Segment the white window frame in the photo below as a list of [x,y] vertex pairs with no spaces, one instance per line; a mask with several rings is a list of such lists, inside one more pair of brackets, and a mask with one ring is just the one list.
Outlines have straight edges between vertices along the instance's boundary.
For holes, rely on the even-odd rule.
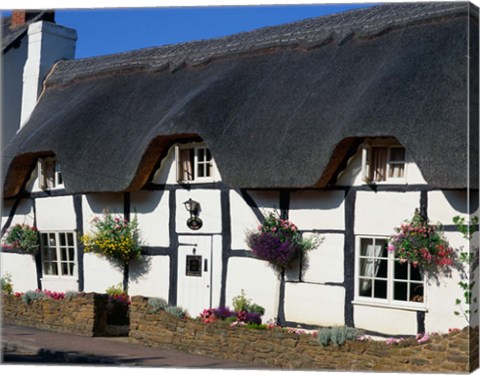
[[[78,276],[78,250],[76,236],[76,231],[54,230],[47,230],[45,231],[39,231],[40,241],[40,248],[42,271],[42,277],[47,278],[76,279]],[[45,259],[45,245],[44,236],[45,234],[49,239],[52,234],[55,238],[55,246],[53,247],[47,244],[48,249],[55,249],[56,259],[57,260]],[[45,263],[56,263],[57,269],[57,274],[52,274],[46,273]],[[62,267],[62,263],[73,264],[73,270],[72,274],[63,274]],[[72,246],[68,242],[68,235],[71,234],[73,239],[73,260],[70,259],[69,250]],[[65,234],[66,246],[60,246],[60,235]],[[66,249],[67,261],[62,260],[61,251],[64,247]]]
[[[396,144],[392,144],[392,142],[377,142],[371,141],[366,143],[361,146],[362,154],[362,177],[363,181],[369,184],[402,184],[406,183],[407,179],[407,169],[409,158],[406,149],[402,145]],[[373,148],[387,148],[387,157],[385,177],[385,181],[376,181],[369,178],[371,165],[371,157]],[[403,162],[391,162],[391,150],[394,148],[400,148],[404,149],[404,158]],[[389,177],[390,169],[392,164],[403,164],[404,166],[403,177]]]
[[[385,299],[364,296],[360,296],[360,265],[361,243],[362,239],[371,240],[383,240],[388,242],[388,236],[360,235],[356,235],[355,254],[355,270],[354,275],[355,279],[354,286],[355,290],[353,304],[392,308],[419,311],[426,311],[427,291],[426,285],[427,285],[425,276],[423,276],[423,302],[395,300],[394,298],[394,284],[396,280],[394,277],[394,266],[396,261],[394,257],[394,253],[389,251],[387,253],[388,260],[387,267],[387,298]],[[407,283],[410,284],[411,280],[407,278]],[[406,282],[403,279],[397,281]],[[412,267],[410,264],[408,267]],[[412,282],[415,284],[418,282]]]
[[63,176],[62,176],[60,163],[53,157],[45,157],[43,158],[39,158],[38,163],[38,177],[39,185],[40,189],[45,190],[59,189],[64,187]]
[[[187,144],[185,145],[179,145],[175,146],[175,154],[176,174],[176,178],[177,182],[182,184],[203,183],[209,183],[215,181],[215,171],[216,167],[215,164],[214,159],[208,147],[204,144]],[[193,180],[183,180],[181,176],[180,155],[181,150],[192,150],[194,154],[193,161]],[[198,177],[197,175],[200,164],[206,164],[206,162],[199,160],[199,151],[203,150],[210,152],[211,158],[209,162],[210,164],[210,176]]]

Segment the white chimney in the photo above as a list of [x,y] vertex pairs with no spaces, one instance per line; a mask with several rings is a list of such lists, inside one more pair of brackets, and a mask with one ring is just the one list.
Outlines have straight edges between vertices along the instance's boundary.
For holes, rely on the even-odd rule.
[[55,23],[45,21],[41,21],[30,24],[28,31],[28,57],[24,68],[23,75],[22,105],[20,126],[22,127],[28,120],[35,106],[42,89],[43,82],[46,76],[56,62],[63,59],[73,59],[75,54],[75,50],[77,35],[75,30],[61,26]]

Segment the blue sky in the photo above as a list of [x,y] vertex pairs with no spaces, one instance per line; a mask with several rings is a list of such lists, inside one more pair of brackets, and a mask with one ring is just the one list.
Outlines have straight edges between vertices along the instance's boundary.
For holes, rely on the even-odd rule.
[[56,22],[60,24],[77,30],[78,36],[76,58],[80,58],[113,53],[148,47],[223,36],[266,26],[270,26],[342,11],[355,8],[365,7],[369,4],[328,4],[324,5],[254,6],[192,7],[137,8],[133,9],[61,10],[56,12]]

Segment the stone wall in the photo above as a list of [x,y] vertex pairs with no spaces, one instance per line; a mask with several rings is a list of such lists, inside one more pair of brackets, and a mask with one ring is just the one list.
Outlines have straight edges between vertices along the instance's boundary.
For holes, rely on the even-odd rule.
[[[419,344],[413,339],[408,339],[398,344],[388,346],[385,342],[371,341],[346,342],[342,347],[329,346],[323,347],[312,335],[299,335],[278,330],[259,330],[242,327],[230,327],[229,323],[219,322],[207,324],[191,319],[179,319],[163,311],[152,313],[149,307],[147,298],[137,296],[132,298],[130,317],[130,325],[129,340],[133,343],[156,347],[165,347],[225,359],[254,363],[262,367],[275,367],[293,369],[316,369],[352,371],[439,372],[469,372],[478,367],[478,328],[474,330],[466,329],[446,335],[432,336],[428,343]],[[477,349],[473,358],[468,358],[474,349],[469,344],[469,339]]]
[[72,333],[87,336],[96,336],[103,335],[106,330],[106,313],[107,295],[92,293],[81,293],[68,299],[58,300],[49,299],[32,301],[31,303],[27,304],[19,297],[11,295],[3,295],[2,304],[2,322],[33,327],[54,331]]

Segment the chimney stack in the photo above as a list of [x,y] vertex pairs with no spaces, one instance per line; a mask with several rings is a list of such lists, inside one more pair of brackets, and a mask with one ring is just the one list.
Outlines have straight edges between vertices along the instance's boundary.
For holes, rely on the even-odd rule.
[[41,16],[38,21],[42,20],[54,23],[55,22],[54,18],[54,11],[47,11],[33,10],[29,11],[23,10],[13,10],[11,18],[11,28],[15,28],[23,25],[41,14]]

